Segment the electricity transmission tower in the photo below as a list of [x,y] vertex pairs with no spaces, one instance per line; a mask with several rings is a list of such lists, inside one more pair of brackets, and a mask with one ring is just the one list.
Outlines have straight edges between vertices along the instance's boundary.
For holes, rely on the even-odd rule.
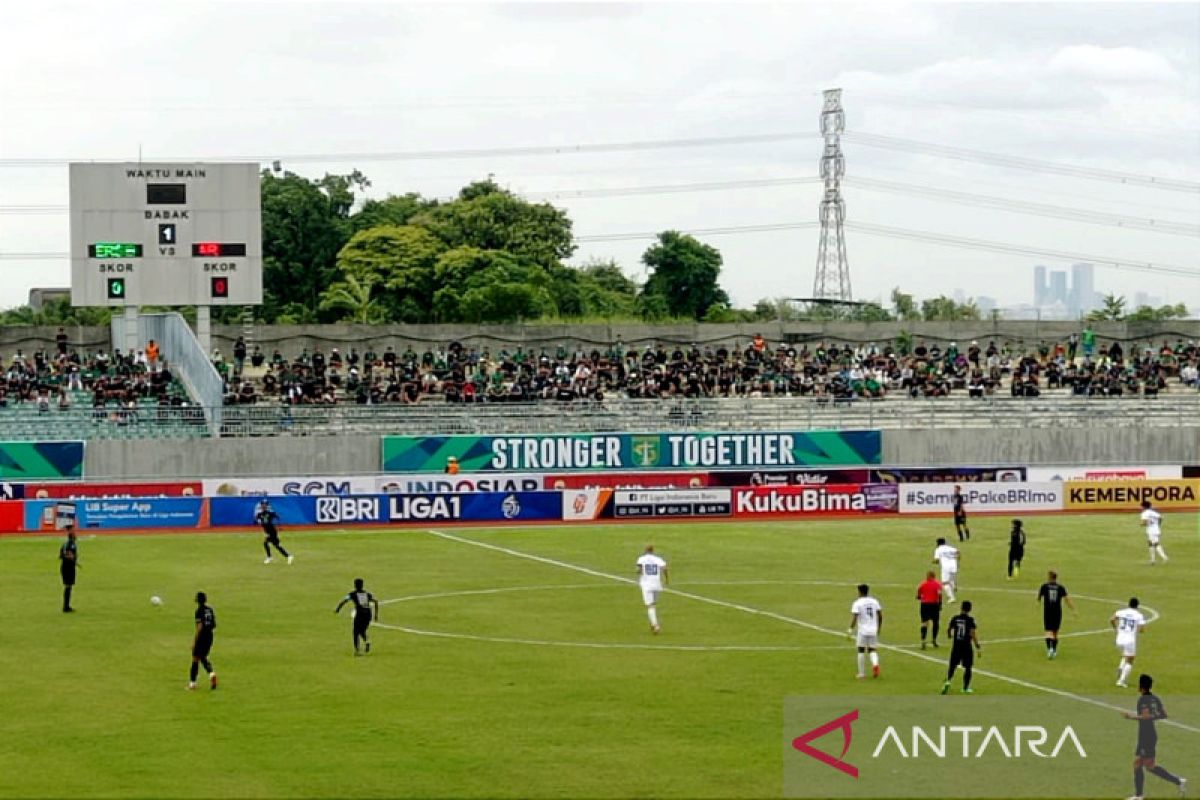
[[845,170],[840,140],[844,127],[844,113],[841,103],[841,89],[832,89],[823,91],[824,101],[820,121],[821,132],[824,138],[824,149],[820,166],[820,175],[824,181],[824,195],[820,207],[820,236],[813,292],[813,298],[840,301],[852,301],[844,227],[845,211],[840,189],[840,182]]

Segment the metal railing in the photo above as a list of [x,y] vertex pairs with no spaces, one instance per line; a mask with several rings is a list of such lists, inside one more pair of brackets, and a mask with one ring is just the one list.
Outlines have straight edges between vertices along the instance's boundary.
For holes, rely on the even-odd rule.
[[1176,391],[1157,398],[961,398],[872,400],[820,402],[811,398],[700,399],[694,400],[608,400],[604,402],[464,404],[426,402],[414,405],[381,405],[289,406],[269,404],[221,407],[160,408],[145,405],[132,415],[83,407],[39,413],[32,403],[0,410],[0,432],[12,439],[91,438],[185,438],[214,435],[208,420],[221,419],[219,436],[319,436],[353,434],[471,434],[671,431],[676,430],[767,430],[984,428],[1015,429],[1153,427],[1200,427],[1200,393]]
[[[159,345],[162,358],[166,359],[173,374],[182,382],[203,413],[211,432],[220,432],[223,409],[223,381],[189,326],[180,314],[173,312],[138,315],[137,340],[143,349],[151,338]],[[126,342],[125,318],[114,314],[110,323],[113,342]]]

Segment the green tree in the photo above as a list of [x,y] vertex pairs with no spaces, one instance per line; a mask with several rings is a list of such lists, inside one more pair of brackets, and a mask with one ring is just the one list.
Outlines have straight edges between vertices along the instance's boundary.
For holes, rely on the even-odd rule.
[[407,193],[403,195],[390,195],[382,200],[369,199],[364,202],[360,210],[350,218],[351,229],[354,233],[374,227],[385,226],[406,226],[416,216],[437,206],[437,200],[426,200],[416,193]]
[[718,282],[723,259],[718,250],[678,231],[666,231],[658,235],[658,242],[647,249],[641,260],[651,272],[642,290],[642,296],[659,298],[670,316],[685,317],[702,320],[713,306],[729,308],[729,298]]
[[313,316],[318,309],[323,291],[336,280],[336,256],[349,237],[348,215],[353,202],[353,188],[366,185],[365,179],[356,171],[346,176],[326,176],[316,182],[288,172],[279,177],[264,169],[261,180],[263,231],[264,285],[263,318],[271,322],[287,308],[289,318],[295,318],[299,308],[306,309],[302,316]]
[[591,261],[578,268],[564,266],[551,269],[551,292],[558,315],[565,317],[597,317],[608,318],[633,316],[637,291],[636,284],[624,274],[616,263],[611,261]]
[[535,266],[523,264],[506,252],[468,247],[459,247],[445,252],[439,257],[435,266],[435,281],[438,287],[433,296],[433,308],[436,319],[443,322],[505,322],[538,318],[555,310],[549,287],[550,278],[547,272]]
[[40,309],[35,311],[31,306],[24,305],[0,311],[0,325],[23,326],[95,326],[108,325],[112,313],[109,308],[72,307],[69,298],[47,300]]
[[961,304],[946,296],[938,296],[938,297],[921,301],[921,315],[927,321],[942,321],[977,320],[981,318],[980,312],[973,299]]
[[1162,321],[1174,319],[1185,319],[1188,315],[1188,310],[1185,304],[1180,303],[1175,305],[1166,305],[1155,308],[1143,305],[1130,314],[1124,317],[1125,321],[1139,322],[1144,321]]
[[922,317],[921,310],[918,308],[913,295],[901,291],[898,286],[892,289],[891,298],[896,317],[902,321],[919,321]]
[[337,255],[337,269],[343,279],[354,275],[359,281],[383,288],[378,294],[383,319],[407,323],[427,322],[432,319],[432,302],[435,289],[435,265],[439,256],[446,250],[444,244],[426,229],[412,225],[398,226],[385,225],[358,231]]
[[383,322],[384,312],[378,298],[373,296],[377,280],[372,276],[361,278],[349,273],[344,279],[330,286],[323,296],[319,310],[330,311],[342,310],[347,313],[343,319],[362,324]]
[[457,199],[431,208],[411,218],[411,224],[424,226],[444,242],[447,248],[469,247],[484,250],[504,251],[519,261],[549,269],[559,265],[575,251],[571,222],[565,212],[550,205],[529,203],[488,180],[470,184],[462,189]]
[[1121,321],[1125,316],[1125,309],[1126,301],[1124,297],[1108,293],[1102,299],[1103,306],[1090,312],[1086,315],[1086,321]]

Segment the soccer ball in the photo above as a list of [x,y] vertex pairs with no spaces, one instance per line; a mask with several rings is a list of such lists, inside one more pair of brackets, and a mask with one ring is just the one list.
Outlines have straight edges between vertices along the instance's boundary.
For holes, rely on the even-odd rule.
[[155,606],[160,606],[163,604],[163,600],[157,595],[152,595],[150,599],[151,604]]

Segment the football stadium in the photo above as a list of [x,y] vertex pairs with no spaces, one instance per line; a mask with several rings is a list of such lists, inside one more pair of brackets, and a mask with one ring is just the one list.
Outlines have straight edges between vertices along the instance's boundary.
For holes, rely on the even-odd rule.
[[[6,119],[0,191],[0,419],[0,798],[1177,798],[1200,777],[1200,297],[1196,293],[1200,163],[1170,125],[1197,119],[1198,23],[1185,6],[1095,10],[1092,41],[1054,6],[869,8],[591,4],[195,6],[194,13],[131,5],[112,15],[56,3],[25,15],[0,10],[15,43],[0,65],[30,86],[0,89]],[[82,62],[75,53],[120,32],[173,50],[128,49],[131,64]],[[801,93],[776,82],[802,39],[814,54]],[[1005,83],[1013,79],[1064,94],[1063,109]],[[871,66],[893,44],[904,61]]]

